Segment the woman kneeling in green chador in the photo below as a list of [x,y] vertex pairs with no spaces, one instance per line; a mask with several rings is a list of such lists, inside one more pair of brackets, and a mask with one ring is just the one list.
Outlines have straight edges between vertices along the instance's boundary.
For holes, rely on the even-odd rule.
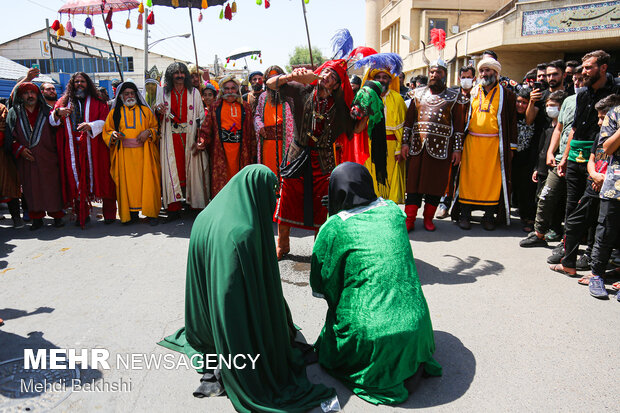
[[438,376],[442,372],[441,367],[432,357],[435,347],[432,327],[428,307],[421,288],[405,224],[405,216],[401,209],[391,201],[378,198],[374,193],[372,177],[364,166],[348,162],[334,168],[329,181],[328,206],[329,218],[320,229],[313,250],[310,284],[315,294],[324,297],[328,305],[325,324],[315,345],[321,365],[333,376],[339,379],[361,398],[375,404],[397,404],[405,401],[409,394],[403,382],[414,375],[422,365],[427,374]]
[[196,219],[191,232],[187,268],[185,314],[185,327],[159,344],[191,356],[205,354],[223,356],[247,355],[256,360],[254,370],[250,366],[250,360],[246,357],[247,365],[242,369],[230,368],[224,363],[219,371],[201,369],[205,374],[195,395],[200,396],[220,395],[224,390],[238,412],[300,412],[308,410],[335,396],[334,390],[308,381],[301,352],[291,346],[295,331],[283,294],[276,254],[272,221],[276,203],[277,177],[265,165],[252,165],[246,167],[231,180]]

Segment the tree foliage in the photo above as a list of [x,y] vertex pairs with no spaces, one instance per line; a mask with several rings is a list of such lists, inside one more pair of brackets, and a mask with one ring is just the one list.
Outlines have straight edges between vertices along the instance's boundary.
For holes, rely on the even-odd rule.
[[[287,71],[290,72],[293,65],[307,64],[311,63],[310,57],[309,50],[307,46],[297,46],[292,54],[289,55],[289,64],[286,68]],[[318,48],[313,48],[312,51],[315,68],[324,63],[326,59]]]

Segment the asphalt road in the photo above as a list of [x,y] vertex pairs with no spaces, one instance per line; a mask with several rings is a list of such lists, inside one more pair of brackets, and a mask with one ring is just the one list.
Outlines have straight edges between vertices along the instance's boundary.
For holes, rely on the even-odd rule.
[[[424,232],[419,216],[416,231],[411,234],[413,251],[433,323],[437,349],[435,356],[445,371],[443,377],[422,379],[406,403],[396,407],[370,405],[355,396],[315,364],[307,367],[310,379],[336,388],[344,412],[431,410],[442,411],[619,411],[620,382],[620,305],[611,294],[608,301],[596,300],[574,279],[549,271],[545,262],[549,249],[519,249],[518,242],[524,235],[517,224],[488,233],[477,224],[467,233],[448,221],[439,221],[436,233]],[[85,231],[70,225],[59,230],[48,226],[36,232],[11,229],[8,218],[0,222],[0,317],[6,320],[0,331],[0,411],[39,411],[57,405],[55,411],[81,412],[234,411],[227,397],[197,399],[192,396],[201,376],[184,368],[139,368],[84,369],[79,372],[82,383],[130,383],[129,391],[77,391],[20,398],[15,388],[20,362],[26,348],[106,348],[112,356],[129,354],[164,355],[171,352],[155,343],[183,325],[186,254],[192,222],[191,218],[153,228],[144,223],[132,226],[92,222]],[[312,296],[308,281],[313,233],[293,230],[290,257],[280,263],[283,291],[305,339],[312,344],[323,325],[326,308],[325,302]]]

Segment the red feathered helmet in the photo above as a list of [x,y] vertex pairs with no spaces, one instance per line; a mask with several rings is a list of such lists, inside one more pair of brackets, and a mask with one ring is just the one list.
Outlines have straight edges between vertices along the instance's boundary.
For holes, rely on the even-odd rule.
[[[314,72],[315,74],[320,75],[324,69],[330,69],[334,70],[337,74],[341,82],[341,87],[343,91],[345,103],[350,108],[354,96],[353,92],[347,73],[347,63],[345,59],[337,59],[335,60],[331,60],[324,63],[318,68]],[[318,82],[318,80],[312,83],[312,85],[316,85]]]

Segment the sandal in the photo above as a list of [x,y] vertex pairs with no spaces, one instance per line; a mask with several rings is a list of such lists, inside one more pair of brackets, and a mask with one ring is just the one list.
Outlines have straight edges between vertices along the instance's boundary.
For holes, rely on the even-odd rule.
[[590,274],[588,275],[583,277],[578,280],[578,283],[582,285],[589,285],[589,282],[592,277],[594,277],[594,275]]
[[279,261],[283,259],[290,251],[290,241],[285,243],[284,242],[280,242],[280,239],[278,239],[278,242],[276,250],[277,256],[277,260]]
[[620,291],[620,281],[618,282],[614,282],[611,286],[612,289],[618,291]]
[[550,265],[550,269],[555,272],[572,277],[576,276],[577,274],[575,269],[572,270],[576,272],[571,272],[567,271],[567,269],[563,267],[562,263],[558,264]]

